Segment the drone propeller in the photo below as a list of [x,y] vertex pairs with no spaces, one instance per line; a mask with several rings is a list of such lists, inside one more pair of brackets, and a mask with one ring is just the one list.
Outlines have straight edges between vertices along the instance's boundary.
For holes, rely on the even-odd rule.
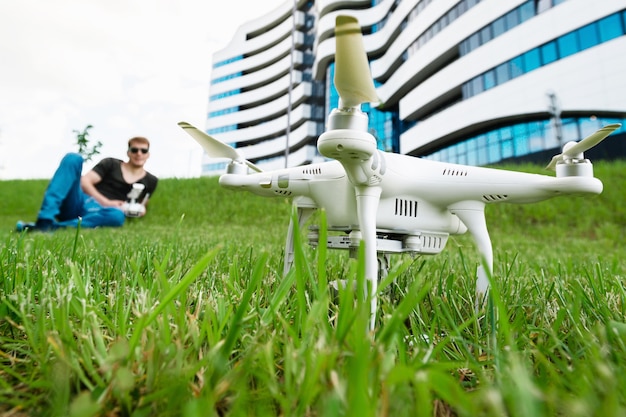
[[579,142],[569,146],[565,145],[562,153],[554,156],[551,161],[545,168],[554,171],[558,162],[566,161],[574,158],[597,145],[614,131],[622,125],[618,123],[616,124],[611,124],[603,127]]
[[200,144],[210,157],[215,158],[226,158],[231,159],[234,163],[244,164],[256,172],[262,172],[261,169],[252,163],[244,159],[242,155],[234,148],[210,136],[187,122],[179,122],[178,125],[182,128],[193,138]]
[[335,74],[334,83],[341,98],[344,107],[355,107],[363,103],[380,101],[377,95],[370,71],[366,52],[363,44],[360,25],[355,17],[341,15],[336,18],[335,36],[336,40]]

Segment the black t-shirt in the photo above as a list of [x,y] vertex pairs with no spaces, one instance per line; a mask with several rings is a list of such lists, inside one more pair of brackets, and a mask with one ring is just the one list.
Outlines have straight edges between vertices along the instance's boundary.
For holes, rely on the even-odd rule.
[[[128,200],[127,194],[131,191],[133,185],[126,182],[123,177],[121,167],[122,161],[115,158],[104,158],[92,169],[103,179],[95,185],[96,189],[106,197],[110,199],[124,201]],[[135,183],[145,184],[145,188],[137,200],[138,202],[142,202],[146,194],[152,196],[157,186],[158,178],[146,171],[146,175]]]

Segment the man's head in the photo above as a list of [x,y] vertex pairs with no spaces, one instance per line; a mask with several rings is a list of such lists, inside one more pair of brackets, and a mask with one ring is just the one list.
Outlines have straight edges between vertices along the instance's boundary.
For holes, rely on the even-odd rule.
[[148,139],[144,137],[134,137],[128,140],[128,147],[127,154],[129,158],[129,164],[139,167],[143,166],[147,160],[150,154],[149,153],[150,143]]

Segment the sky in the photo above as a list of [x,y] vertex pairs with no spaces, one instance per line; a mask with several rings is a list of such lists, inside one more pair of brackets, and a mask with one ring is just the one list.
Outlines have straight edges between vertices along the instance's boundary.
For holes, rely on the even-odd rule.
[[85,165],[86,171],[102,157],[109,156],[126,159],[127,140],[134,136],[144,136],[151,140],[151,156],[145,168],[160,178],[186,178],[200,175],[202,149],[176,123],[186,121],[202,129],[205,124],[208,102],[212,52],[226,47],[240,25],[272,11],[286,0],[0,0],[0,180],[50,178],[64,153],[78,151],[75,131],[82,131],[91,124],[88,137],[92,143],[103,142],[100,153]]

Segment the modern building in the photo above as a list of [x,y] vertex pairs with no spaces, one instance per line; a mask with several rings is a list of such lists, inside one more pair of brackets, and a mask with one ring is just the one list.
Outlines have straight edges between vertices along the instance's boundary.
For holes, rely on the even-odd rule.
[[[566,141],[579,140],[606,124],[618,122],[624,126],[616,133],[620,140],[605,141],[595,154],[626,155],[626,5],[622,0],[296,0],[288,0],[273,11],[241,26],[229,45],[214,54],[206,132],[238,148],[246,158],[265,169],[279,168],[323,160],[316,150],[316,139],[323,131],[329,111],[337,105],[338,97],[332,82],[334,71],[334,25],[337,14],[351,14],[360,22],[375,84],[382,103],[376,108],[363,105],[370,115],[370,130],[378,140],[380,149],[449,162],[478,165],[539,157],[547,163]],[[203,172],[209,175],[222,172],[223,166],[205,158]]]

